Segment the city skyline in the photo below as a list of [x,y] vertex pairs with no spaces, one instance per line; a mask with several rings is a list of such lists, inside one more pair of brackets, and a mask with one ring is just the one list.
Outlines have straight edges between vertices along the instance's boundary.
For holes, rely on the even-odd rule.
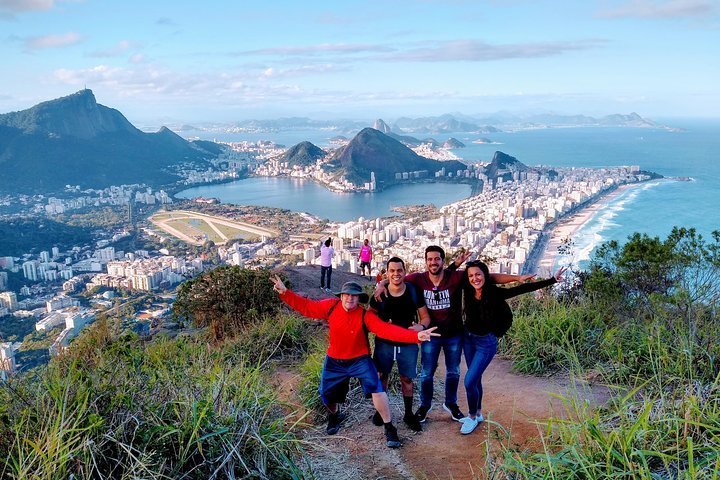
[[85,87],[93,89],[99,103],[121,110],[132,123],[225,121],[293,116],[333,119],[439,115],[454,112],[475,115],[499,112],[603,115],[634,112],[653,118],[717,116],[720,105],[720,61],[720,3],[709,0],[631,0],[581,2],[538,1],[440,2],[430,0],[411,2],[351,2],[321,7],[286,2],[227,4],[215,1],[196,4],[126,2],[118,6],[91,0],[0,0],[0,24],[4,32],[1,48],[6,70],[0,94],[0,113],[25,109],[39,102],[67,95]]

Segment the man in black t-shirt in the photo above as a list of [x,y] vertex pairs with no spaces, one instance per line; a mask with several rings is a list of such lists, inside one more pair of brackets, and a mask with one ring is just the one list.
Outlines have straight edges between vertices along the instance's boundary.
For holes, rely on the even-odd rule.
[[[421,331],[429,327],[430,317],[423,297],[414,285],[404,282],[406,272],[403,260],[398,257],[393,257],[388,260],[386,265],[388,282],[387,291],[378,302],[375,298],[371,299],[370,305],[378,314],[381,319],[401,327],[416,331]],[[404,421],[412,431],[421,431],[422,428],[412,409],[413,399],[413,380],[417,374],[418,345],[392,342],[376,337],[373,357],[383,385],[386,391],[389,375],[392,369],[393,363],[397,362],[405,408]],[[377,411],[373,417],[373,424],[382,425],[382,419]]]

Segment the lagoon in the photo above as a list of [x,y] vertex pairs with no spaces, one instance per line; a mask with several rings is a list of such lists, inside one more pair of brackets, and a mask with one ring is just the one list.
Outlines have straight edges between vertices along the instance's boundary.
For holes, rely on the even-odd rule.
[[355,220],[359,217],[372,218],[396,215],[392,207],[426,204],[433,204],[438,207],[469,197],[472,189],[468,184],[448,183],[429,183],[398,185],[379,192],[369,193],[338,193],[330,191],[324,186],[309,180],[283,177],[252,177],[228,183],[193,187],[175,194],[177,198],[214,197],[225,203],[240,205],[252,205],[273,207],[308,213],[334,221],[348,221]]

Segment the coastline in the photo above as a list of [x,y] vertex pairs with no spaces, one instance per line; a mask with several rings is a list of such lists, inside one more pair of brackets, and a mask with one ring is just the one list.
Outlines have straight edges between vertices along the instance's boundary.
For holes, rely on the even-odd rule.
[[542,238],[536,245],[536,250],[525,264],[523,271],[529,273],[537,273],[543,276],[552,275],[555,262],[558,252],[558,247],[568,238],[572,239],[573,235],[588,222],[601,210],[623,193],[630,189],[643,185],[645,182],[634,183],[621,185],[607,193],[597,197],[574,212],[565,215],[545,228],[542,234]]

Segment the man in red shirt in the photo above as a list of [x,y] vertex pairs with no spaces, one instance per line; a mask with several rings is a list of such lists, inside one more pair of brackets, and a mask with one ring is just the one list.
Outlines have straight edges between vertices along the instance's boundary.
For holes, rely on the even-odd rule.
[[417,343],[430,340],[435,334],[433,328],[417,332],[399,327],[383,321],[373,312],[364,310],[359,304],[368,302],[368,296],[356,282],[346,282],[338,294],[340,300],[334,299],[312,300],[298,295],[287,288],[276,274],[271,280],[282,301],[301,314],[310,318],[327,320],[329,328],[329,343],[322,371],[319,392],[322,400],[329,412],[328,417],[327,433],[332,436],[338,432],[345,415],[337,405],[345,400],[347,380],[352,377],[359,379],[364,392],[372,395],[373,403],[383,420],[387,445],[393,449],[401,446],[396,429],[392,423],[389,401],[370,355],[367,334],[367,330],[386,340],[410,343]]

